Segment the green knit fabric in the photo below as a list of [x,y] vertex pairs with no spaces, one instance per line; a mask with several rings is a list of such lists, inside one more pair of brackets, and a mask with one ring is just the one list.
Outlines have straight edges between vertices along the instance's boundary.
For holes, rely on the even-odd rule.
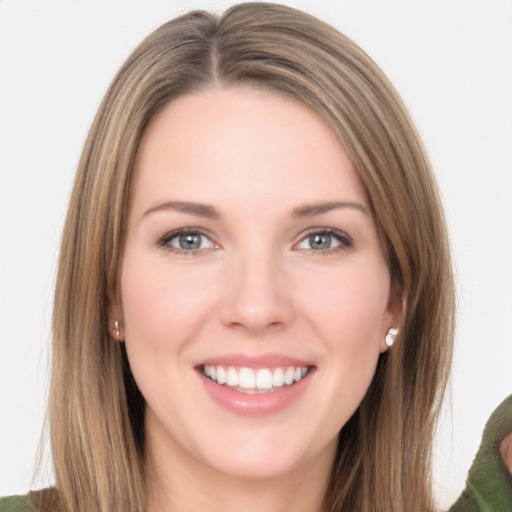
[[31,509],[27,506],[26,501],[23,497],[19,496],[13,496],[0,499],[0,512],[23,512],[28,511]]
[[21,496],[13,496],[0,499],[0,512],[55,512],[59,510],[57,500],[58,498],[54,488],[40,489],[42,490],[30,491],[27,495]]
[[464,491],[454,505],[450,508],[448,512],[512,512],[512,477],[505,467],[499,455],[499,446],[504,437],[512,431],[512,394],[501,403],[488,420],[483,433],[481,444],[468,474]]

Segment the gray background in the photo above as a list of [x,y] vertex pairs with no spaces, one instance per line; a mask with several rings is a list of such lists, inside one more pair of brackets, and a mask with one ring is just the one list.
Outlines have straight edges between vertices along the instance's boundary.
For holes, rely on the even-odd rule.
[[[459,303],[456,355],[447,405],[439,430],[436,452],[435,479],[440,505],[446,507],[460,492],[487,416],[512,389],[512,6],[509,0],[373,1],[344,0],[339,2],[297,0],[283,2],[303,9],[333,24],[360,44],[386,72],[406,101],[430,152],[441,187],[450,228],[458,279]],[[82,145],[97,106],[114,73],[133,47],[151,30],[174,15],[196,6],[218,11],[234,2],[164,1],[140,2],[122,0],[76,2],[40,0],[5,0],[0,3],[0,479],[0,495],[27,491],[31,483],[36,449],[43,420],[48,378],[49,330],[57,249],[70,187]],[[52,478],[48,459],[35,486],[48,485]]]

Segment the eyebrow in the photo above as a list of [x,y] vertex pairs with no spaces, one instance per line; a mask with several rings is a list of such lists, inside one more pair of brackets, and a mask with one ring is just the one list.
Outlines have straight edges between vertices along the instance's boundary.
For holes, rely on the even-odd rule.
[[[170,210],[191,215],[213,219],[219,219],[221,216],[218,210],[214,207],[207,204],[185,201],[166,201],[157,203],[144,212],[142,219],[154,212],[161,211]],[[301,218],[324,214],[336,209],[351,208],[361,211],[365,215],[369,215],[368,211],[361,203],[350,201],[328,201],[303,205],[292,209],[291,216],[295,218]]]
[[361,211],[364,215],[369,216],[368,210],[359,202],[347,201],[330,201],[328,202],[323,202],[303,205],[292,210],[292,217],[308,217],[326,213],[336,209],[351,208]]
[[159,211],[172,210],[181,213],[214,219],[220,218],[220,214],[217,209],[210,205],[199,203],[184,201],[167,201],[163,202],[160,202],[146,210],[142,216],[142,219],[152,213]]

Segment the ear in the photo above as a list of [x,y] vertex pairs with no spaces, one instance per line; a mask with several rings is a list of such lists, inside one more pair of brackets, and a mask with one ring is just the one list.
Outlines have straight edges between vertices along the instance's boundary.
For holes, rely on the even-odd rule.
[[389,348],[386,342],[386,336],[390,328],[393,329],[399,330],[401,325],[404,306],[403,305],[403,295],[398,283],[392,281],[390,288],[388,303],[383,317],[380,343],[379,347],[381,353],[385,352]]
[[124,324],[123,320],[122,311],[118,304],[117,300],[110,299],[108,307],[108,331],[111,337],[115,341],[124,341]]

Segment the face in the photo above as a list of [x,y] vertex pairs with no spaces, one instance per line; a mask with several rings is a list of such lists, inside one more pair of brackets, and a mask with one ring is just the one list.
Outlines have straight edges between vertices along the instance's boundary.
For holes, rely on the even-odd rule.
[[369,386],[389,327],[398,326],[399,300],[391,294],[390,277],[368,198],[350,161],[333,132],[319,116],[303,104],[270,92],[241,87],[186,95],[169,104],[151,123],[139,148],[121,275],[121,302],[110,314],[122,317],[123,336],[134,377],[146,401],[147,450],[156,458],[217,472],[249,478],[267,478],[321,464],[332,465],[338,431],[356,410]]

